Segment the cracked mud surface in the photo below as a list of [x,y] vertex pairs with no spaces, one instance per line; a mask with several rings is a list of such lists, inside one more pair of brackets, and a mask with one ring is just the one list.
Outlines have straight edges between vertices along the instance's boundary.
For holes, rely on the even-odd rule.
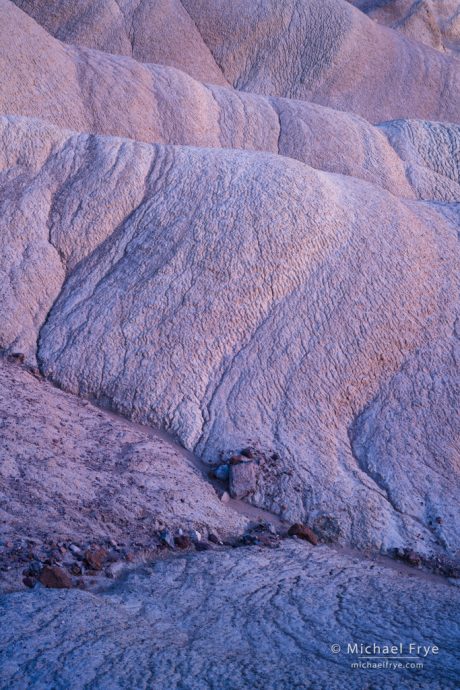
[[[32,684],[34,688],[154,688],[159,690],[265,688],[272,690],[331,690],[335,688],[454,690],[458,676],[458,618],[460,590],[442,581],[434,583],[369,562],[332,552],[328,547],[313,547],[290,542],[272,552],[254,547],[210,554],[198,554],[160,562],[132,573],[108,590],[92,595],[77,591],[61,592],[45,590],[10,595],[2,601],[2,682],[11,690]],[[340,644],[345,651],[348,643],[363,641],[386,643],[421,643],[428,640],[439,645],[440,653],[424,660],[424,670],[367,672],[349,667],[355,655],[331,653],[331,644]]]

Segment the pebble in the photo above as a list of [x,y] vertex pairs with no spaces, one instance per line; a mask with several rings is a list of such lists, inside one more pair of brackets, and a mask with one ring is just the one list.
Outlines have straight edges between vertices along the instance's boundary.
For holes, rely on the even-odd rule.
[[192,543],[191,538],[185,535],[179,535],[175,537],[174,542],[177,547],[181,549],[186,549],[191,547]]
[[200,532],[196,530],[192,529],[191,531],[190,529],[190,537],[192,541],[192,542],[196,543],[201,542],[202,538],[202,536]]
[[213,533],[209,533],[208,538],[208,540],[212,543],[219,545],[222,545],[223,543],[221,539],[215,534]]
[[108,554],[105,548],[98,546],[94,546],[86,550],[84,556],[85,560],[89,567],[95,570],[101,570],[103,566],[105,560]]
[[200,542],[195,543],[195,549],[200,552],[210,550],[211,547],[210,546],[207,542],[200,541]]
[[218,466],[218,467],[214,469],[214,474],[216,478],[217,479],[221,481],[228,481],[229,475],[229,464],[225,463]]
[[245,462],[240,462],[231,464],[229,482],[230,495],[234,498],[241,499],[246,497],[253,493],[256,489],[256,474],[254,462],[246,460]]
[[165,529],[160,532],[160,538],[162,542],[168,546],[173,549],[175,548],[175,544],[173,536],[169,530]]
[[308,527],[300,523],[296,523],[289,528],[288,532],[288,536],[295,536],[301,539],[309,542],[314,545],[317,545],[318,539],[314,532]]
[[47,588],[55,588],[59,589],[64,588],[68,589],[72,587],[72,582],[68,573],[62,568],[56,565],[45,565],[40,575],[39,582]]

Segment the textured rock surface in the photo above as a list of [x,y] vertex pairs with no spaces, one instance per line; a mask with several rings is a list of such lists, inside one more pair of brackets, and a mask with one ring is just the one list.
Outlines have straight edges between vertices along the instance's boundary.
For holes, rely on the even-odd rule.
[[237,89],[312,101],[359,114],[372,122],[406,117],[454,121],[458,119],[460,91],[460,72],[458,60],[418,43],[408,40],[399,33],[378,25],[344,0],[288,0],[282,3],[272,0],[251,4],[243,0],[182,0],[228,81]]
[[[0,0],[0,351],[10,356],[0,359],[0,563],[2,592],[28,588],[1,598],[0,685],[6,688],[125,688],[246,690],[450,690],[458,683],[458,582],[427,574],[422,563],[451,577],[460,548],[460,385],[459,250],[460,228],[460,80],[458,3],[451,0],[346,1],[342,0],[14,0]],[[350,654],[331,654],[332,643],[438,644],[440,652],[412,671],[352,669]],[[198,460],[151,426],[163,428],[216,469],[220,480]],[[374,552],[373,561],[343,551],[343,543]],[[374,554],[393,549],[413,567]],[[43,373],[68,392],[53,387],[33,368],[38,362]],[[41,585],[88,588],[50,591]],[[227,548],[256,543],[266,548]]]
[[391,143],[400,157],[406,164],[406,173],[411,185],[420,199],[433,199],[441,201],[460,202],[460,125],[407,120],[405,121],[394,121],[382,124],[381,128],[387,135]]
[[377,21],[400,31],[412,39],[426,44],[442,51],[460,51],[460,8],[457,0],[349,0],[350,2]]
[[221,84],[226,83],[209,50],[203,41],[194,23],[179,0],[80,0],[76,2],[69,0],[53,0],[45,2],[34,0],[15,0],[15,4],[32,17],[48,31],[62,41],[103,51],[133,57],[140,62],[164,64],[181,69],[197,79]]
[[[224,147],[266,151],[296,158],[320,169],[355,176],[380,185],[399,195],[411,197],[413,193],[405,177],[404,166],[381,132],[359,117],[304,102],[262,97],[213,86],[206,87],[179,71],[161,66],[141,65],[135,61],[90,50],[79,50],[54,40],[34,22],[6,0],[1,0],[0,45],[9,45],[9,51],[0,52],[0,69],[10,76],[0,91],[0,112],[39,117],[61,127],[133,138],[141,141],[211,147]],[[15,40],[11,48],[9,38],[14,32]]]
[[[32,149],[26,121],[5,122],[5,204],[19,210],[27,233],[27,255],[34,256],[44,245],[51,257],[41,270],[57,276],[54,294],[24,268],[22,235],[7,242],[2,269],[7,276],[22,275],[19,295],[11,286],[4,304],[11,330],[2,332],[3,348],[23,346],[31,361],[41,325],[39,357],[44,372],[74,393],[89,394],[133,418],[169,429],[187,446],[212,461],[253,441],[265,451],[277,450],[258,471],[258,488],[250,500],[291,520],[312,521],[332,506],[344,539],[360,546],[416,545],[420,550],[459,548],[456,530],[458,498],[458,419],[456,405],[458,239],[456,228],[427,205],[399,201],[389,194],[355,179],[321,173],[288,158],[251,153],[145,145],[121,140],[66,134],[35,124]],[[20,317],[30,309],[29,292],[37,303],[28,322]],[[444,373],[431,394],[432,381],[440,367]],[[61,286],[65,267],[68,278],[49,314],[52,303]],[[13,178],[23,180],[23,187],[9,184]]]
[[[356,113],[373,122],[398,118],[417,118],[456,121],[460,104],[460,61],[423,45],[408,40],[399,33],[380,26],[343,0],[289,0],[281,4],[275,0],[255,4],[240,0],[230,3],[225,0],[183,0],[181,4],[193,21],[228,82],[238,89],[267,95],[301,99]],[[60,108],[68,121],[55,123],[77,129],[79,120],[90,121],[86,128],[94,129],[98,116],[112,117],[119,127],[141,126],[142,114],[155,113],[152,77],[156,68],[144,68],[123,58],[57,44],[23,13],[7,0],[2,0],[3,44],[7,45],[5,69],[21,72],[20,86],[28,112],[9,109],[10,113],[39,115],[31,95],[37,93],[37,102],[45,108],[51,81],[61,92]],[[55,34],[73,42],[107,49],[107,42],[95,40],[87,16],[108,12],[115,22],[119,20],[109,1],[65,3],[65,10],[56,15],[54,2],[50,5],[25,1],[20,3],[48,27],[53,26]],[[139,30],[133,25],[134,35],[138,30],[141,44],[162,15],[153,1],[142,3],[142,10],[154,18],[147,23],[139,19]],[[222,83],[221,73],[206,67],[199,49],[198,53],[203,69],[188,69],[192,76],[213,83]],[[162,63],[186,68],[194,62],[187,57],[192,48],[182,41],[179,45],[184,58],[167,60],[160,54],[152,57]],[[168,10],[174,18],[163,33],[182,33],[183,14],[171,3]],[[83,114],[81,103],[66,103],[65,92],[96,100],[92,111]],[[129,53],[112,42],[113,29],[109,28],[107,39],[112,46],[110,52]],[[34,80],[44,74],[48,89],[37,88]],[[110,21],[98,17],[96,27],[109,27]],[[163,40],[160,45],[177,46],[177,39]],[[110,133],[142,138],[125,130]],[[149,49],[137,56],[150,62]],[[10,46],[11,22],[14,26],[15,42]],[[113,102],[108,114],[106,105],[108,93]],[[127,13],[135,6],[135,2],[125,2]],[[23,39],[17,33],[20,28],[28,37]],[[67,13],[72,16],[70,34]],[[48,116],[52,118],[54,109],[48,108]]]
[[[0,135],[2,146],[0,153],[0,194],[2,237],[0,269],[1,275],[0,290],[4,307],[3,326],[0,332],[0,347],[25,352],[30,360],[34,361],[37,333],[58,294],[63,282],[66,268],[70,270],[118,227],[141,203],[146,192],[145,183],[153,163],[153,149],[141,144],[126,141],[102,139],[89,135],[79,136],[60,131],[41,122],[17,118],[0,118]],[[329,149],[320,145],[320,140],[312,135],[311,122],[292,117],[298,104],[287,104],[280,117],[290,118],[294,129],[298,127],[308,129],[304,147],[290,150],[289,123],[283,129],[281,148],[287,148],[287,153],[336,172],[348,172],[400,191],[409,196],[413,194],[405,180],[404,166],[381,133],[355,118],[358,128],[350,128],[344,123],[343,133],[338,128],[336,139],[332,136],[334,113],[312,106],[312,112],[326,129]],[[300,135],[291,141],[303,141]],[[371,137],[365,130],[371,130]]]
[[[115,184],[96,192],[92,176],[104,180],[99,171],[109,168],[121,142],[95,140],[79,149],[79,173],[68,181],[65,174],[51,206],[51,239],[70,268],[75,265],[41,333],[39,354],[44,371],[71,391],[107,400],[123,413],[172,430],[184,444],[212,461],[222,449],[229,452],[254,440],[263,448],[276,449],[280,458],[263,466],[255,502],[290,519],[312,518],[332,501],[345,535],[355,543],[391,546],[415,540],[432,548],[439,542],[451,549],[457,546],[455,534],[456,483],[449,480],[456,471],[455,363],[458,244],[453,228],[425,208],[405,204],[349,178],[329,177],[287,159],[251,154],[159,147],[123,146],[145,172],[131,182],[131,198],[117,197]],[[394,418],[391,439],[376,431],[390,463],[387,480],[372,468],[373,460],[352,454],[360,442],[360,417],[375,405],[381,414],[379,395],[389,387],[384,403]],[[407,370],[422,397],[429,390],[431,375],[441,365],[445,373],[436,401],[429,395],[426,408],[414,406],[402,372]],[[395,473],[400,462],[407,476],[411,460],[424,466],[408,491],[401,490]],[[90,235],[106,188],[110,190],[110,208],[94,236]],[[408,438],[398,409],[403,405],[419,433]],[[446,479],[433,481],[431,463],[445,463]],[[443,517],[442,537],[429,526],[433,518]],[[433,435],[443,440],[439,459],[431,445]],[[194,206],[183,207],[180,200],[189,197],[193,186]],[[97,142],[100,160],[89,154]],[[378,215],[378,232],[368,233]],[[364,259],[362,245],[373,246]],[[82,193],[87,183],[93,194]],[[82,195],[89,205],[76,202]],[[218,230],[231,226],[231,234]],[[415,372],[426,371],[427,380]]]
[[162,526],[196,528],[207,534],[208,530],[235,534],[244,528],[247,521],[230,507],[222,504],[214,490],[190,455],[166,439],[145,428],[130,423],[56,389],[46,382],[38,380],[20,367],[9,365],[0,359],[0,535],[3,542],[18,535],[24,538],[39,540],[47,538],[83,541],[93,539],[107,538],[124,541],[146,541]]
[[[426,580],[403,569],[391,569],[318,547],[290,543],[275,551],[255,548],[177,558],[134,573],[107,592],[92,596],[80,591],[63,592],[39,590],[11,595],[1,600],[2,614],[0,672],[2,686],[14,690],[25,687],[78,689],[82,687],[179,689],[196,690],[220,688],[235,690],[260,687],[269,690],[321,690],[378,688],[382,690],[454,690],[459,676],[458,641],[460,591],[442,581]],[[355,655],[345,653],[348,642],[370,644],[437,644],[440,652],[423,659],[424,669],[380,670],[351,669],[351,663],[360,661]],[[342,653],[331,654],[332,644],[342,645]]]

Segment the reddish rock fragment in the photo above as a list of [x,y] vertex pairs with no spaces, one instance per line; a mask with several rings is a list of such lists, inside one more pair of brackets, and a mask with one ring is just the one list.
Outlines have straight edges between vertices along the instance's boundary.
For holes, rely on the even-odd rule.
[[95,570],[101,570],[103,566],[104,562],[107,557],[107,552],[105,548],[95,546],[97,547],[91,547],[86,550],[84,558],[86,562],[89,567]]
[[47,588],[72,588],[72,582],[68,573],[62,568],[56,565],[46,565],[43,569],[38,580]]
[[301,539],[309,542],[314,545],[318,545],[318,539],[314,532],[308,527],[300,523],[296,523],[289,528],[288,532],[288,536],[296,536]]

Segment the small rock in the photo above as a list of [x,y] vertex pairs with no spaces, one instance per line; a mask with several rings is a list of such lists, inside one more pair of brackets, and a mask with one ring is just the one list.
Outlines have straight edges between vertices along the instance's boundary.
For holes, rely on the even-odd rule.
[[20,364],[24,363],[25,359],[25,355],[24,354],[19,352],[15,352],[8,355],[7,358],[8,361],[14,363],[20,363]]
[[35,586],[36,582],[36,578],[30,576],[27,576],[23,577],[23,583],[26,587],[31,588],[32,588]]
[[248,458],[242,455],[235,455],[230,458],[229,463],[231,466],[246,462],[248,462]]
[[256,477],[255,466],[253,462],[247,461],[230,465],[229,490],[232,498],[240,499],[245,498],[253,493],[256,489]]
[[175,548],[175,544],[173,536],[169,530],[165,529],[159,535],[162,542],[168,546],[173,549]]
[[201,541],[195,543],[195,549],[200,552],[209,550],[211,548],[209,544],[205,542]]
[[223,481],[227,481],[229,477],[229,464],[225,463],[218,466],[218,467],[214,469],[214,475],[218,480]]
[[110,577],[113,578],[117,577],[124,570],[126,566],[125,565],[122,561],[118,561],[118,562],[110,564],[106,571],[111,573]]
[[224,491],[220,499],[222,503],[228,503],[230,499],[230,496],[228,492],[226,491]]
[[313,531],[308,527],[300,523],[296,523],[289,528],[288,532],[288,536],[295,536],[303,540],[309,541],[312,545],[317,545],[318,541],[317,537]]
[[325,515],[321,515],[314,520],[313,527],[315,533],[321,541],[328,543],[335,543],[339,540],[341,533],[340,527],[337,519],[331,516]]
[[94,570],[101,570],[103,566],[105,560],[108,555],[106,549],[100,546],[94,546],[86,550],[84,556],[86,562],[88,566]]
[[121,558],[121,554],[119,551],[115,550],[111,550],[108,554],[106,559],[108,563],[118,562]]
[[46,565],[43,569],[38,580],[47,588],[72,588],[72,582],[68,573],[62,568],[56,565]]
[[37,577],[40,575],[42,568],[41,563],[37,561],[33,561],[35,562],[32,562],[24,569],[22,574],[26,576]]
[[263,546],[270,548],[278,548],[280,544],[278,539],[275,537],[271,535],[266,534],[262,534],[257,536],[257,543]]
[[249,447],[246,448],[245,448],[241,451],[241,455],[247,458],[252,459],[255,457],[255,452],[253,448]]
[[197,544],[195,543],[201,542],[202,538],[202,536],[200,532],[192,529],[191,531],[190,529],[190,537],[193,543]]
[[221,539],[215,534],[213,533],[209,533],[208,538],[209,542],[219,545],[222,545],[223,543]]
[[82,575],[82,569],[81,565],[75,562],[71,565],[70,570],[70,572],[74,575],[79,576],[77,575]]
[[179,535],[175,537],[174,542],[177,547],[181,549],[186,549],[191,547],[192,543],[191,539],[188,536],[184,535]]
[[420,566],[422,561],[421,557],[415,552],[411,550],[409,550],[405,552],[405,559],[410,565],[415,566]]
[[70,544],[69,547],[69,549],[73,555],[77,556],[82,554],[81,548],[74,544]]

